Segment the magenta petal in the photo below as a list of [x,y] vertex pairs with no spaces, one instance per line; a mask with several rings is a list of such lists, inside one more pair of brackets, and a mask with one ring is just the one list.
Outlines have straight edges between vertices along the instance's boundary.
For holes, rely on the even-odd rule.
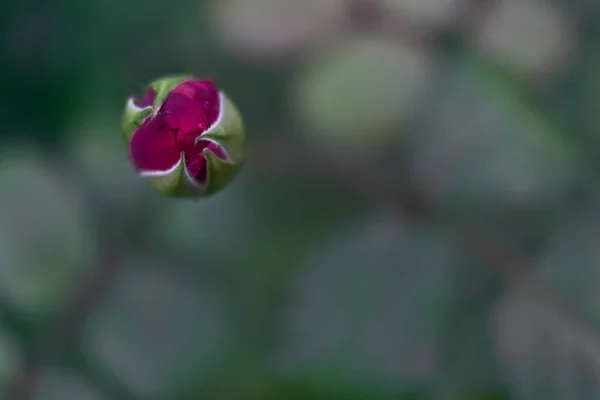
[[175,93],[171,92],[167,97],[161,108],[161,112],[172,116],[176,119],[178,129],[183,133],[197,133],[198,136],[203,131],[210,127],[210,123],[203,108],[201,103],[179,93]]
[[130,155],[135,166],[138,170],[149,171],[165,171],[170,169],[175,166],[180,159],[181,153],[176,144],[174,135],[164,119],[159,116],[151,119],[135,131],[130,142]]
[[209,142],[204,140],[201,141],[204,142],[208,142],[208,145],[205,147],[208,149],[220,158],[224,160],[225,160],[229,159],[224,149],[220,146],[213,142]]
[[199,156],[192,160],[186,163],[186,168],[191,178],[200,182],[201,183],[205,183],[205,172],[206,160],[203,156]]
[[183,82],[174,88],[173,92],[182,94],[186,96],[194,99],[198,101],[208,101],[213,102],[218,101],[218,90],[213,80],[189,80]]
[[197,80],[189,82],[189,83],[195,90],[193,97],[194,99],[202,104],[210,127],[218,119],[220,108],[220,101],[219,92],[214,82],[207,80]]
[[220,100],[219,91],[215,84],[212,80],[190,80],[182,83],[173,90],[173,93],[181,94],[194,100],[202,106],[207,123],[206,129],[217,120],[220,109]]
[[153,88],[149,88],[146,92],[141,98],[137,97],[133,99],[133,102],[135,106],[140,108],[144,108],[148,107],[152,105],[156,97],[156,92]]
[[193,152],[186,152],[186,168],[191,178],[202,184],[206,183],[207,175],[207,161],[205,157],[202,153],[204,150],[208,149],[222,159],[227,159],[227,156],[223,148],[217,144],[207,140],[199,140],[196,144],[195,148]]

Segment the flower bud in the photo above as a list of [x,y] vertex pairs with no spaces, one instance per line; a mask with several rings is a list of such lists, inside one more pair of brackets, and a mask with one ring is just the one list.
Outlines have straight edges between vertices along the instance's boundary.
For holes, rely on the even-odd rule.
[[154,81],[149,84],[143,97],[129,97],[124,115],[123,128],[131,159],[140,176],[148,180],[153,187],[164,194],[177,197],[200,197],[210,195],[223,187],[235,177],[243,162],[245,139],[243,122],[237,109],[224,93],[220,91],[212,80],[197,79],[191,76],[171,76]]

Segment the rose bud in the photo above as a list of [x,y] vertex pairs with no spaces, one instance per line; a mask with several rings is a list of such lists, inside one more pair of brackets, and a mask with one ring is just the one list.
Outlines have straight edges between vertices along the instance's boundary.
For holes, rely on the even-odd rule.
[[129,146],[129,153],[134,166],[141,176],[148,180],[153,187],[164,194],[179,197],[201,197],[215,193],[233,179],[242,165],[245,145],[245,137],[242,119],[237,109],[224,93],[220,91],[212,80],[197,79],[191,76],[175,76],[156,80],[149,84],[143,96],[129,98],[126,107],[123,126],[125,137]]

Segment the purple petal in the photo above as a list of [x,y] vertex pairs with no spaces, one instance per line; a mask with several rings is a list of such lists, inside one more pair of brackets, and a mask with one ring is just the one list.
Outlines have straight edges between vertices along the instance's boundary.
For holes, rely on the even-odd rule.
[[151,118],[134,132],[130,142],[130,155],[135,166],[138,170],[147,171],[165,171],[170,169],[176,165],[179,161],[181,156],[181,152],[177,146],[174,133],[163,116],[159,115]]
[[144,108],[148,107],[152,105],[156,97],[156,92],[153,88],[149,88],[142,97],[134,97],[133,99],[133,103],[136,107],[140,108]]
[[204,121],[202,121],[204,131],[209,128],[218,118],[220,109],[220,100],[218,88],[212,80],[189,80],[183,82],[174,88],[172,92],[174,94],[180,94],[193,100],[203,108]]
[[191,178],[202,184],[206,183],[207,175],[207,161],[204,155],[202,154],[205,149],[208,149],[222,159],[227,159],[227,155],[223,148],[216,143],[206,140],[199,140],[196,145],[195,149],[193,153],[186,153],[186,168]]
[[224,149],[219,145],[213,142],[205,140],[201,140],[198,142],[208,142],[208,143],[205,148],[209,149],[212,152],[220,158],[224,160],[228,160],[228,156]]
[[171,92],[167,97],[161,108],[161,112],[169,115],[176,120],[177,128],[184,134],[195,134],[197,136],[211,125],[207,117],[204,109],[201,103],[180,93]]
[[186,168],[190,177],[200,183],[204,184],[206,180],[206,160],[204,156],[200,155],[194,159],[189,161],[186,160]]

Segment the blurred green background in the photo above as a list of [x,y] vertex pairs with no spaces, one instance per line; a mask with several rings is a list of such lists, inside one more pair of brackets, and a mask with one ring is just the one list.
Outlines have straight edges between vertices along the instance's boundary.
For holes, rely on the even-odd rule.
[[[1,3],[0,120],[0,399],[71,400],[262,399],[403,400],[600,399],[600,206],[600,7],[595,0],[186,0],[75,1],[9,0]],[[124,100],[157,76],[185,72],[215,79],[243,111],[250,143],[247,166],[233,184],[214,197],[198,202],[164,199],[135,175],[120,133]],[[493,235],[493,242],[517,251],[528,263],[520,266],[482,244],[464,245],[461,233],[464,226]]]

